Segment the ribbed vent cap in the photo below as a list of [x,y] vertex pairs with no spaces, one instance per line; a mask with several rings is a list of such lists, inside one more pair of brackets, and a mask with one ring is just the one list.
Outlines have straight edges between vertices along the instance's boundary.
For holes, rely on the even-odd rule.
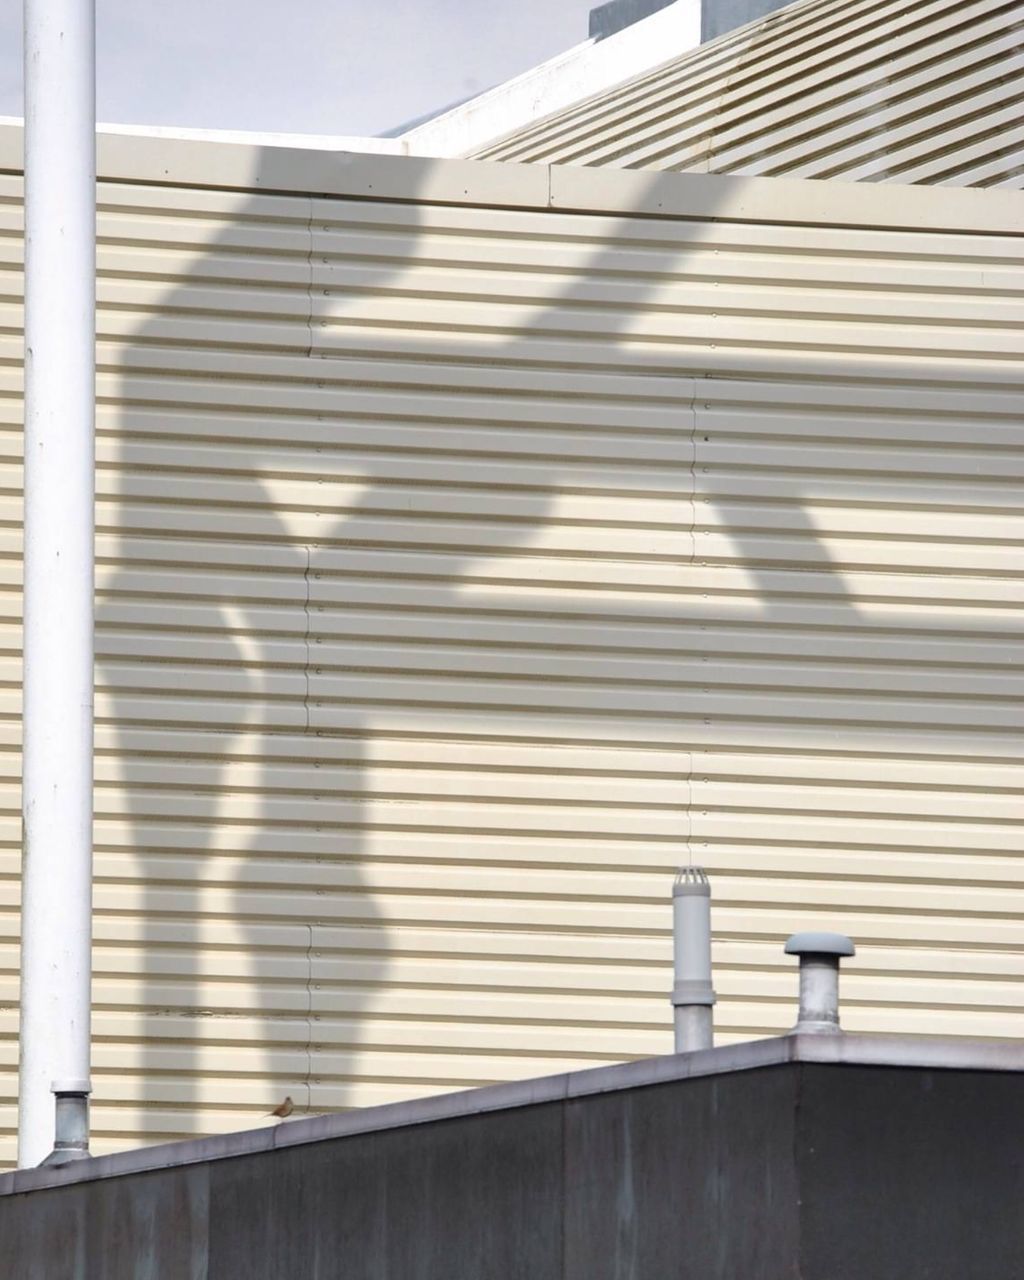
[[706,871],[702,867],[686,866],[678,869],[673,888],[673,897],[696,895],[710,897],[710,886]]

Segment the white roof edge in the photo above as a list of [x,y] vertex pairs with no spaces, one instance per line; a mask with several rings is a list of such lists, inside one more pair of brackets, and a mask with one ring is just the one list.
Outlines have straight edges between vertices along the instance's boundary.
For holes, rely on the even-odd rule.
[[[201,129],[195,128],[98,122],[97,134],[188,141],[246,145],[256,147],[277,147],[295,149],[393,155],[408,155],[408,145],[399,139],[346,135],[301,134],[257,131]],[[0,116],[0,126],[23,128],[23,117]]]
[[[672,218],[902,230],[1024,235],[1024,193],[1006,190],[917,186],[572,167],[322,150],[103,132],[98,139],[97,173],[102,181],[142,185],[157,184],[310,198],[378,200],[626,217]],[[22,128],[0,123],[0,171],[20,173],[23,162]]]
[[399,136],[411,155],[443,157],[463,157],[512,132],[643,73],[701,44],[701,0],[676,0],[671,5],[602,40],[590,39]]

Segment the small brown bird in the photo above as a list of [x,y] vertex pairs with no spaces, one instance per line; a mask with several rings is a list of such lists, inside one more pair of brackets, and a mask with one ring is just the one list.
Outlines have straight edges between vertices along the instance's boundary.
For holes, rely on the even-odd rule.
[[266,1115],[284,1119],[290,1116],[294,1109],[293,1099],[287,1095],[282,1102]]

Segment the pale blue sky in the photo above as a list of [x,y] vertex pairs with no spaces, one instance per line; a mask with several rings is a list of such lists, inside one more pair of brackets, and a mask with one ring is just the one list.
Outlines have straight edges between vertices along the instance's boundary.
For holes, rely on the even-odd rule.
[[[189,127],[339,134],[376,134],[497,83],[586,38],[589,12],[598,0],[318,0],[98,0],[98,114],[100,121]],[[21,115],[21,0],[0,0],[0,115]]]

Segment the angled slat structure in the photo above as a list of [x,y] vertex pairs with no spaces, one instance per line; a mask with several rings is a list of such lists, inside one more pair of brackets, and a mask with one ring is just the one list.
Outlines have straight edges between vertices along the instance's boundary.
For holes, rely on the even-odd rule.
[[617,87],[498,139],[475,153],[482,158],[545,163],[910,184],[1024,188],[1024,0],[807,0],[782,10],[669,61]]
[[[795,977],[780,948],[790,930],[827,924],[855,935],[860,952],[844,978],[844,1018],[850,1029],[999,1037],[1024,1034],[1022,808],[1022,245],[1015,195],[864,189],[859,203],[825,185],[281,154],[132,140],[101,151],[94,1110],[97,1151],[248,1126],[287,1093],[302,1112],[337,1109],[670,1051],[669,887],[674,866],[692,857],[712,871],[719,1042],[779,1033],[793,1022]],[[0,439],[4,445],[0,1081],[3,1160],[14,1160],[19,832],[20,188],[14,171],[0,177]],[[1,136],[0,162],[13,171],[18,140]]]

